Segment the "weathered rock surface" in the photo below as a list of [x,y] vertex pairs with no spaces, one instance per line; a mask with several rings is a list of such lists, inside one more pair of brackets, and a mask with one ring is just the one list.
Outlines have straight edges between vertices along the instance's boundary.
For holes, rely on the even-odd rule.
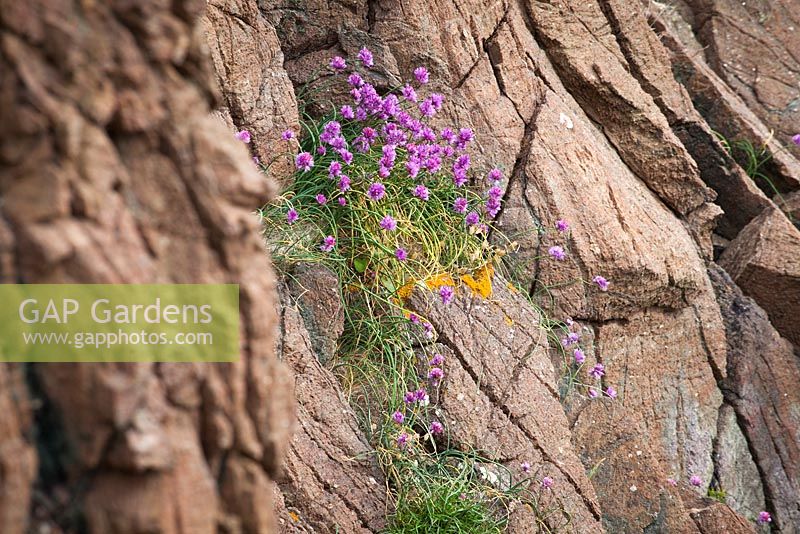
[[[725,323],[728,344],[727,377],[721,381],[721,387],[727,404],[733,407],[736,417],[760,476],[767,507],[774,517],[774,527],[781,532],[795,532],[800,522],[800,433],[800,390],[796,387],[800,380],[800,361],[791,344],[780,336],[771,325],[766,313],[751,299],[743,295],[727,274],[719,268],[713,268],[710,272]],[[721,480],[736,476],[744,466],[737,465],[733,472],[721,473]],[[740,486],[733,492],[743,492],[747,488]],[[748,499],[759,498],[757,493],[748,495]]]
[[756,465],[752,457],[747,440],[738,424],[735,410],[729,404],[725,404],[720,408],[714,453],[715,467],[715,477],[717,484],[726,494],[726,501],[733,508],[746,517],[757,517],[759,512],[766,509],[763,485]]
[[[687,89],[697,110],[704,118],[713,131],[717,132],[730,142],[748,141],[756,148],[765,147],[772,156],[762,167],[776,188],[785,193],[800,188],[800,162],[787,151],[792,133],[777,139],[763,109],[755,108],[751,109],[740,94],[725,82],[724,77],[705,61],[707,45],[699,43],[690,22],[699,20],[685,2],[673,2],[684,9],[678,9],[672,6],[653,2],[650,12],[650,19],[670,53],[673,71],[676,79]],[[697,0],[696,4],[726,4],[738,6],[738,2]],[[760,179],[758,186],[772,196],[772,187]],[[737,55],[749,55],[750,50],[738,46]],[[706,11],[702,6],[704,17],[716,16],[714,9]],[[743,202],[753,202],[747,195],[742,198]],[[738,24],[735,18],[729,18],[729,24]],[[769,80],[770,84],[780,85],[779,81]],[[755,207],[749,206],[748,211],[752,212]]]
[[[255,0],[215,0],[207,4],[204,24],[218,84],[221,91],[224,106],[223,115],[232,127],[249,130],[252,135],[253,153],[265,164],[272,162],[278,154],[288,152],[292,147],[280,138],[281,132],[287,129],[299,131],[298,111],[293,89],[283,67],[284,59],[275,30],[260,11]],[[287,159],[280,159],[271,169],[271,175],[278,177],[285,174],[289,167]]]
[[[31,366],[26,370],[39,389],[28,394],[20,387],[21,365],[2,367],[3,431],[0,436],[3,477],[0,504],[0,531],[11,534],[25,532],[35,464],[28,440],[36,439],[40,456],[35,520],[43,529],[93,532],[180,534],[212,533],[225,526],[232,532],[272,532],[274,521],[271,505],[272,486],[291,433],[294,406],[287,370],[274,357],[274,282],[252,209],[270,197],[270,185],[255,169],[244,148],[210,112],[216,102],[210,63],[203,53],[204,36],[199,23],[205,3],[195,1],[123,3],[3,2],[0,18],[0,140],[2,218],[0,279],[4,282],[182,283],[237,282],[241,290],[241,359],[233,364],[60,364]],[[69,505],[58,511],[58,501]]]
[[32,492],[32,484],[35,479],[38,465],[38,459],[31,441],[31,411],[24,381],[22,366],[3,364],[0,368],[0,411],[3,415],[0,419],[0,529],[12,533],[25,532],[28,522]]
[[767,210],[748,225],[728,247],[720,258],[719,263],[729,274],[746,295],[750,296],[769,314],[770,320],[782,335],[797,345],[800,345],[800,323],[798,319],[800,312],[800,231],[790,223],[787,217],[777,207]]
[[547,341],[544,331],[528,326],[538,324],[540,318],[523,295],[512,293],[500,284],[496,284],[494,297],[488,301],[462,287],[452,305],[444,307],[434,294],[416,294],[410,303],[430,320],[439,335],[438,340],[449,349],[445,366],[446,378],[441,387],[440,405],[453,439],[490,458],[505,463],[512,472],[520,473],[520,464],[526,461],[537,468],[538,477],[549,476],[556,480],[552,493],[563,508],[563,517],[542,518],[554,529],[567,524],[567,518],[571,518],[576,532],[590,532],[599,529],[600,509],[592,486],[577,455],[572,450],[566,417],[559,403],[555,372],[546,349]]
[[[385,481],[377,465],[374,453],[359,429],[356,415],[343,396],[335,376],[322,366],[314,349],[313,337],[309,333],[294,297],[285,292],[282,298],[281,336],[278,342],[278,356],[294,371],[298,427],[289,445],[284,474],[278,481],[283,503],[278,509],[281,532],[303,532],[305,528],[312,532],[377,532],[384,526],[387,510]],[[321,300],[322,304],[316,310],[317,319],[343,314],[337,301]],[[327,280],[326,275],[316,272],[317,276],[306,276],[298,282],[314,284],[314,279]]]
[[[714,267],[708,275],[712,228],[731,242],[722,262],[786,337],[797,342],[794,302],[796,231],[776,209],[764,183],[753,183],[715,138],[714,132],[768,146],[774,157],[765,169],[783,194],[800,189],[800,164],[768,132],[773,128],[785,139],[796,119],[797,39],[780,20],[795,17],[784,0],[762,8],[765,18],[731,0],[692,0],[671,13],[687,16],[689,23],[618,0],[491,1],[351,0],[346,2],[226,0],[200,1],[51,4],[2,2],[0,48],[1,165],[0,275],[5,282],[234,282],[242,286],[243,359],[232,365],[30,366],[0,366],[0,532],[25,532],[37,464],[36,521],[67,529],[76,525],[60,504],[74,502],[90,532],[141,533],[272,532],[274,499],[281,532],[374,532],[382,529],[389,504],[369,446],[332,373],[327,368],[343,324],[331,280],[307,270],[282,293],[280,336],[276,341],[274,287],[252,213],[271,193],[248,156],[258,156],[278,178],[288,170],[281,130],[299,130],[296,94],[303,88],[312,114],[343,97],[344,85],[317,67],[335,54],[351,58],[363,44],[372,48],[380,65],[368,78],[385,90],[423,63],[448,102],[436,121],[473,127],[479,143],[473,166],[501,165],[509,179],[499,228],[519,243],[514,276],[559,319],[570,315],[587,325],[591,357],[607,366],[604,382],[620,391],[618,400],[562,405],[539,311],[500,282],[489,301],[462,291],[450,308],[417,294],[448,349],[447,377],[436,399],[454,443],[479,449],[516,471],[523,460],[557,480],[553,493],[567,513],[546,520],[577,532],[751,532],[751,526],[729,508],[700,497],[712,482],[729,491],[731,505],[745,517],[767,508],[781,533],[798,525],[798,359],[761,310]],[[511,530],[532,533],[530,511],[521,505],[512,513]],[[684,485],[692,473],[705,481],[700,489],[673,488],[665,482],[670,475]],[[572,223],[569,234],[539,233],[562,217]],[[251,153],[230,135],[233,128],[252,131]],[[569,259],[559,263],[544,254],[555,243],[566,247]],[[47,442],[45,421],[64,436],[65,443]],[[608,293],[587,282],[597,274],[612,281]],[[772,54],[772,63],[761,68],[750,48]],[[295,382],[298,430],[290,440]],[[228,128],[207,112],[216,106]]]
[[[368,79],[383,88],[425,63],[432,73],[432,89],[444,93],[447,102],[437,121],[473,127],[479,144],[476,165],[499,164],[509,177],[500,228],[521,245],[514,261],[518,278],[536,294],[547,286],[556,297],[555,315],[584,319],[594,328],[596,357],[610,368],[607,382],[620,389],[619,410],[626,415],[625,424],[615,423],[603,442],[615,453],[608,465],[624,465],[627,447],[613,445],[635,437],[647,456],[630,476],[642,481],[643,490],[632,500],[615,488],[595,498],[573,471],[576,451],[585,459],[604,448],[590,431],[570,431],[553,399],[555,379],[536,333],[538,320],[521,299],[500,290],[490,303],[468,296],[455,307],[457,320],[435,311],[437,328],[460,362],[450,370],[439,400],[455,440],[491,451],[512,467],[527,455],[546,467],[555,442],[573,482],[565,481],[562,497],[586,525],[597,526],[597,505],[605,525],[629,525],[633,531],[653,523],[693,531],[713,532],[702,520],[711,513],[741,521],[721,505],[684,505],[675,491],[663,487],[664,476],[702,475],[705,489],[715,472],[714,454],[722,396],[716,383],[727,375],[725,330],[703,260],[711,257],[711,230],[723,209],[719,232],[731,239],[765,209],[774,205],[718,143],[696,96],[673,79],[668,55],[640,12],[621,2],[394,2],[389,0],[328,4],[312,1],[263,7],[280,40],[286,70],[297,90],[313,88],[309,109],[322,109],[328,100],[341,101],[347,88],[316,67],[336,53],[351,58],[362,44],[371,47],[381,68]],[[527,411],[530,401],[505,406],[514,397],[512,385],[547,404],[536,413],[550,432],[542,437]],[[767,128],[705,63],[709,75],[735,100],[766,141]],[[493,324],[489,341],[515,330],[513,344],[486,345],[471,329]],[[789,184],[800,168],[791,156],[779,155],[774,165]],[[551,226],[560,217],[573,222],[569,236],[539,235],[539,225]],[[589,285],[568,282],[598,274],[612,279],[612,289],[606,294]],[[563,263],[539,257],[553,244],[567,245],[570,259]],[[491,309],[518,310],[514,325],[495,324]],[[529,361],[512,366],[521,353],[530,355]]]
[[692,26],[699,41],[705,49],[705,57],[714,70],[779,137],[781,143],[796,156],[800,156],[800,149],[789,142],[796,133],[800,118],[800,25],[796,3],[791,0],[775,0],[768,2],[742,2],[734,0],[687,0],[693,15]]
[[572,430],[572,440],[586,468],[592,472],[592,483],[596,490],[603,514],[603,524],[608,532],[697,532],[685,509],[678,490],[667,483],[668,474],[659,464],[659,456],[652,451],[649,438],[637,428],[634,414],[609,400],[595,402],[589,401],[578,411]]

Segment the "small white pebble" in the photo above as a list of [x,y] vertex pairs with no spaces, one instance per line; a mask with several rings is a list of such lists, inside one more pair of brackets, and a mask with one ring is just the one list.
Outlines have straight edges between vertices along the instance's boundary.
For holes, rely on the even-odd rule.
[[634,485],[633,484],[630,488],[631,493],[632,492],[636,492],[637,491],[637,487]]

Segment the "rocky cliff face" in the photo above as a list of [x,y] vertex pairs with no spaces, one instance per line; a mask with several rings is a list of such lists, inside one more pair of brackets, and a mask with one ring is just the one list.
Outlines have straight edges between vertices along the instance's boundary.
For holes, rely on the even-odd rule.
[[[243,128],[253,132],[252,155],[271,162],[284,128],[299,129],[298,92],[313,115],[346,93],[317,68],[333,55],[352,57],[365,45],[376,53],[375,85],[388,88],[424,63],[447,103],[438,120],[471,126],[480,145],[475,164],[502,165],[508,176],[498,226],[521,246],[514,259],[521,284],[536,298],[548,287],[547,314],[579,321],[591,360],[604,363],[617,400],[561,399],[557,371],[538,313],[528,300],[500,285],[490,299],[460,293],[447,311],[421,294],[411,304],[432,319],[451,363],[438,402],[454,441],[513,467],[526,460],[551,472],[570,532],[751,532],[759,511],[770,511],[773,531],[791,533],[800,530],[800,361],[795,303],[800,292],[800,233],[790,217],[800,183],[800,164],[790,138],[800,121],[796,15],[787,1],[748,6],[729,0],[630,3],[620,0],[314,1],[213,0],[208,2],[150,2],[1,4],[2,211],[0,271],[5,282],[235,282],[243,285],[243,358],[237,365],[1,366],[0,531],[14,533],[45,523],[65,531],[136,533],[377,532],[393,507],[364,431],[327,363],[341,330],[342,311],[329,273],[312,269],[299,276],[303,289],[281,282],[279,296],[251,214],[271,193],[232,132]],[[568,262],[539,259],[553,243],[537,229],[571,220]],[[737,139],[767,148],[771,156],[754,179],[741,151],[726,149]],[[535,521],[520,506],[508,521],[511,532],[537,532]],[[598,274],[613,281],[609,292],[568,281]],[[708,488],[726,490],[728,506],[704,497]],[[269,168],[273,181],[285,180],[287,168],[280,162]]]

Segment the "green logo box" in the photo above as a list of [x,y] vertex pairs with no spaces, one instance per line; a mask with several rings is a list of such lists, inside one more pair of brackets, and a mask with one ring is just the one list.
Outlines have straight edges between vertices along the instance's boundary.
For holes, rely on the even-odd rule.
[[154,284],[120,285],[94,284],[18,284],[0,284],[0,362],[232,362],[238,360],[240,345],[239,285],[234,284]]

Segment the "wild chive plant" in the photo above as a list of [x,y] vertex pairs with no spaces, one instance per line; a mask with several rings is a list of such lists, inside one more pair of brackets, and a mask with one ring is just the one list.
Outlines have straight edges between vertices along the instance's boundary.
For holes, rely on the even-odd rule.
[[[415,81],[382,96],[355,68],[349,73],[346,60],[335,56],[328,66],[350,84],[352,101],[318,121],[308,116],[300,139],[291,131],[282,133],[297,172],[279,198],[260,210],[275,265],[284,270],[297,263],[320,263],[337,274],[345,312],[345,331],[341,337],[334,369],[345,386],[393,490],[396,505],[389,522],[389,532],[499,532],[506,520],[509,502],[516,497],[539,510],[539,490],[548,491],[553,481],[545,476],[532,492],[530,480],[506,486],[479,474],[493,463],[471,452],[457,451],[450,447],[446,427],[429,402],[447,373],[447,361],[433,350],[436,333],[429,322],[404,306],[411,289],[434,290],[445,305],[452,299],[457,282],[484,296],[490,295],[495,249],[487,242],[493,220],[501,209],[503,171],[494,167],[485,174],[487,190],[481,195],[466,186],[472,165],[468,150],[475,134],[468,128],[445,128],[437,132],[426,122],[441,109],[444,98],[437,93],[421,94],[430,77],[423,66],[414,70]],[[362,70],[373,66],[372,54],[365,48],[358,54]],[[563,247],[552,247],[548,254],[558,260],[566,259]],[[599,276],[594,282],[605,291],[608,283]],[[569,225],[560,220],[556,228],[564,233]],[[241,131],[236,137],[247,143],[250,137]],[[497,463],[493,469],[507,469]]]

